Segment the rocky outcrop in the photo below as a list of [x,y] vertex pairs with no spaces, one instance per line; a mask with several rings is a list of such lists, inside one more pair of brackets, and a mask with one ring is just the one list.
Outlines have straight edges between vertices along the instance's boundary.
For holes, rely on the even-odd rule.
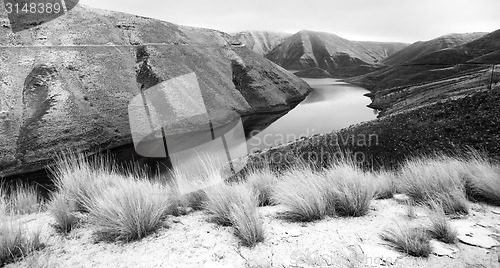
[[[131,154],[130,146],[132,142],[127,108],[130,100],[146,89],[173,78],[195,72],[208,110],[212,111],[214,124],[222,125],[231,121],[235,114],[245,118],[260,114],[279,115],[286,112],[303,99],[310,90],[308,85],[293,75],[245,47],[230,46],[231,36],[218,31],[180,26],[157,20],[122,13],[100,10],[78,5],[64,16],[31,29],[14,33],[8,23],[5,11],[0,11],[0,20],[4,22],[0,28],[0,45],[8,48],[0,50],[0,177],[39,170],[52,162],[54,154],[64,149],[78,149],[93,152],[117,148]],[[257,127],[260,123],[253,120],[244,120],[245,127]],[[176,99],[178,108],[189,105],[188,100]]]

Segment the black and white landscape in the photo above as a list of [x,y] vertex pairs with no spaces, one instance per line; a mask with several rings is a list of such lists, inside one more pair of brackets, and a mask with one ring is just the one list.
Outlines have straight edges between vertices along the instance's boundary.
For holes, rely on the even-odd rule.
[[500,20],[494,14],[500,7],[495,1],[481,0],[474,4],[455,1],[381,4],[374,1],[317,1],[323,3],[231,2],[227,1],[174,3],[151,0],[142,2],[78,0],[0,0],[0,267],[468,267],[500,267],[500,35]]

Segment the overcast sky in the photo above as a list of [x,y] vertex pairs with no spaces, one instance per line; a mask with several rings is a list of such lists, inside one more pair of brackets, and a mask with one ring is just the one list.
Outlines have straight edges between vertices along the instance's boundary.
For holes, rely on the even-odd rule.
[[411,43],[422,40],[428,40],[449,33],[480,32],[490,32],[500,28],[500,0],[494,0],[306,0],[153,0],[81,0],[81,3],[94,7],[125,12],[159,19],[178,24],[215,29],[230,33],[246,30],[263,30],[294,33],[303,29],[318,31],[330,32],[351,40],[398,41]]

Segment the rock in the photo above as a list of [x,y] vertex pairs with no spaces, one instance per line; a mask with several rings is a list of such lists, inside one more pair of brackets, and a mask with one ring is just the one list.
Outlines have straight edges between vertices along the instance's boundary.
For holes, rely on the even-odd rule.
[[397,194],[393,195],[393,198],[399,203],[403,204],[407,204],[409,203],[411,199],[408,195],[404,194]]
[[481,224],[466,220],[458,220],[456,221],[452,221],[451,224],[457,231],[459,235],[479,234],[486,235],[488,236],[493,234],[493,232],[485,228],[481,227]]
[[[235,114],[243,117],[245,130],[260,128],[278,118],[304,99],[311,89],[306,83],[247,48],[228,46],[232,36],[218,31],[181,26],[157,20],[116,12],[100,10],[78,5],[68,15],[58,18],[56,23],[48,23],[13,34],[11,29],[0,27],[0,45],[5,46],[18,46],[23,48],[4,49],[0,51],[0,58],[3,64],[0,68],[0,82],[8,79],[8,83],[0,83],[0,94],[3,103],[10,104],[17,108],[0,115],[0,177],[4,177],[38,171],[53,163],[54,152],[70,149],[84,150],[93,153],[110,149],[120,153],[121,158],[130,159],[136,157],[132,141],[127,110],[129,101],[145,90],[161,83],[186,74],[195,73],[207,108],[215,127],[224,125],[234,120]],[[38,46],[37,33],[44,33],[44,45],[67,46],[62,49],[49,49]],[[182,123],[201,124],[194,117],[181,120],[177,131],[183,132]],[[189,106],[189,98],[173,99],[179,106]],[[258,116],[266,113],[265,120]]]
[[485,228],[481,227],[476,223],[470,221],[464,220],[460,220],[458,221],[454,221],[450,223],[456,230],[458,234],[458,238],[462,243],[470,245],[489,249],[490,248],[500,245],[497,241],[489,236],[494,234],[493,232]]
[[363,244],[359,244],[359,246],[363,252],[366,259],[366,265],[384,265],[388,264],[392,265],[396,263],[398,259],[403,256],[399,253],[381,246],[375,246]]
[[492,209],[491,212],[495,214],[500,215],[500,209]]
[[468,235],[460,235],[458,236],[458,240],[465,244],[479,247],[489,249],[500,245],[497,240],[496,240],[489,236],[481,234],[472,234]]
[[458,250],[450,247],[450,246],[446,244],[436,240],[431,240],[430,242],[433,250],[433,254],[437,255],[438,256],[447,256],[453,258],[455,253],[459,251]]

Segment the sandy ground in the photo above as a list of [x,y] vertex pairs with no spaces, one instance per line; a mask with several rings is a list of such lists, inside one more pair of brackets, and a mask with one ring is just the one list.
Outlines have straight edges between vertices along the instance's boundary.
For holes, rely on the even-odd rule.
[[[451,256],[439,257],[433,254],[428,258],[415,258],[392,251],[379,237],[382,230],[389,226],[409,221],[413,224],[426,224],[428,220],[424,208],[416,208],[417,219],[409,219],[407,207],[398,203],[394,200],[377,200],[372,202],[369,215],[359,218],[327,218],[321,221],[309,223],[290,223],[281,219],[276,215],[285,208],[279,206],[259,208],[260,213],[264,221],[265,241],[251,249],[240,246],[231,227],[221,227],[207,221],[208,215],[201,210],[185,216],[170,218],[168,226],[142,240],[129,243],[121,243],[95,242],[91,227],[83,225],[64,238],[51,227],[53,220],[48,213],[25,216],[21,220],[33,228],[43,228],[43,236],[46,246],[38,255],[6,267],[35,267],[36,263],[49,267],[218,267],[376,267],[382,264],[394,267],[500,267],[500,247],[486,249],[459,243],[454,247],[457,252]],[[493,212],[500,209],[480,204],[471,204],[471,213],[466,219],[453,219],[452,223],[467,222],[482,230],[500,234],[500,215]],[[381,262],[377,255],[383,253],[369,253],[370,248],[386,251],[383,258],[395,258],[392,264]],[[499,241],[500,236],[490,235]],[[393,254],[400,255],[397,259]]]

